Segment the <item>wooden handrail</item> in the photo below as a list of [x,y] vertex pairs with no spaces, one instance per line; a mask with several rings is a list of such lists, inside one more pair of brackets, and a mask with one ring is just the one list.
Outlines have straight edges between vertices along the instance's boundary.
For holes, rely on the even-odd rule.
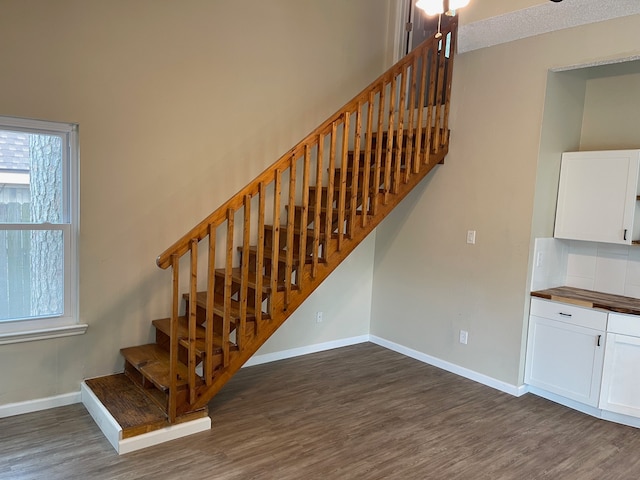
[[[425,41],[423,45],[404,57],[386,72],[381,75],[364,89],[349,102],[309,134],[295,146],[281,157],[273,164],[267,168],[257,177],[188,232],[158,256],[156,262],[160,268],[165,269],[170,266],[170,258],[172,254],[183,255],[188,252],[190,240],[194,239],[201,240],[207,237],[208,225],[219,225],[223,223],[228,209],[237,210],[241,207],[244,196],[248,195],[255,196],[260,183],[268,183],[273,180],[273,171],[278,170],[282,171],[286,166],[288,160],[305,146],[314,143],[314,138],[320,135],[328,135],[334,123],[338,123],[346,111],[351,111],[357,106],[358,102],[366,102],[370,92],[380,88],[380,85],[403,69],[415,59],[417,53],[424,53],[428,51],[427,46],[437,45],[438,40],[431,38]],[[452,17],[449,31],[455,32],[457,27],[457,17]]]
[[[457,21],[454,17],[443,30],[442,40],[429,39],[388,70],[237,193],[157,257],[159,268],[172,268],[172,294],[168,415],[172,423],[182,414],[203,406],[230,376],[275,330],[328,273],[328,263],[342,261],[355,246],[426,173],[442,158],[448,147],[448,120],[453,58]],[[189,255],[189,281],[185,288],[180,287],[179,266],[184,255]],[[178,396],[178,365],[181,360],[187,367],[186,390]],[[188,309],[180,316],[180,291],[188,292]],[[208,239],[208,247],[199,252],[199,244]],[[206,272],[202,281],[198,276],[199,268]],[[179,322],[186,322],[186,329],[178,328]],[[185,339],[177,334],[187,331]]]

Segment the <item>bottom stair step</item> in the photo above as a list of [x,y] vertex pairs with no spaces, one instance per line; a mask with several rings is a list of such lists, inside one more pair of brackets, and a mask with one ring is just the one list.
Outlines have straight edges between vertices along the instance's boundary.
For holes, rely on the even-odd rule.
[[84,380],[81,387],[83,403],[107,439],[119,454],[124,454],[164,442],[211,429],[211,424],[207,407],[178,417],[175,424],[170,424],[163,410],[136,384],[126,375],[122,373]]
[[115,374],[107,376],[85,380],[87,385],[123,429],[123,438],[127,438],[159,429],[168,425],[167,417],[158,405],[124,374]]

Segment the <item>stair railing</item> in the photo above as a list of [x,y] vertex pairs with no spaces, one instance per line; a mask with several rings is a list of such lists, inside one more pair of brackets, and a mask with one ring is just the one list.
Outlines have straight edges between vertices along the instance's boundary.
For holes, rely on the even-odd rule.
[[[450,89],[457,20],[453,18],[440,39],[430,38],[407,55],[241,190],[156,258],[158,267],[172,270],[172,293],[168,416],[171,423],[184,412],[206,405],[218,379],[231,375],[228,371],[234,357],[248,358],[247,348],[252,354],[274,330],[270,323],[284,321],[290,314],[292,297],[303,291],[311,292],[317,286],[315,280],[320,265],[339,255],[346,242],[358,236],[356,230],[367,227],[383,205],[428,164],[430,158],[447,148]],[[187,390],[181,394],[177,391],[180,361],[187,364]],[[189,293],[185,318],[180,317],[181,291]],[[180,265],[189,267],[188,286],[181,286]],[[196,301],[199,291],[206,291],[204,318]],[[179,337],[179,321],[186,321],[188,334]],[[188,353],[181,356],[180,348]]]

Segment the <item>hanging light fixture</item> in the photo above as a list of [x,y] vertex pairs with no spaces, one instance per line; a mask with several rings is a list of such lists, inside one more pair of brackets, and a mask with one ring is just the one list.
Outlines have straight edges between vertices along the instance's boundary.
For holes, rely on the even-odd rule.
[[445,14],[450,16],[454,16],[457,9],[465,7],[469,4],[469,0],[417,0],[416,6],[424,11],[428,15],[438,15]]
[[[448,16],[455,16],[457,9],[462,8],[468,5],[470,0],[418,0],[415,5],[424,11],[428,15],[438,15],[438,29],[435,37],[438,38],[442,37],[441,28],[441,17],[443,13]],[[560,0],[551,0],[554,1],[562,1]]]

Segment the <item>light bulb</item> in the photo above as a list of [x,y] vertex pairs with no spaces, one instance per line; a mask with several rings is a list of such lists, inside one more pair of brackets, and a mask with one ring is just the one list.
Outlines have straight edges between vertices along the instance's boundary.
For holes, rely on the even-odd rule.
[[[416,4],[417,7],[425,11],[426,15],[435,15],[444,13],[443,2],[442,0],[418,0]],[[460,1],[465,1],[463,0],[457,0]]]

